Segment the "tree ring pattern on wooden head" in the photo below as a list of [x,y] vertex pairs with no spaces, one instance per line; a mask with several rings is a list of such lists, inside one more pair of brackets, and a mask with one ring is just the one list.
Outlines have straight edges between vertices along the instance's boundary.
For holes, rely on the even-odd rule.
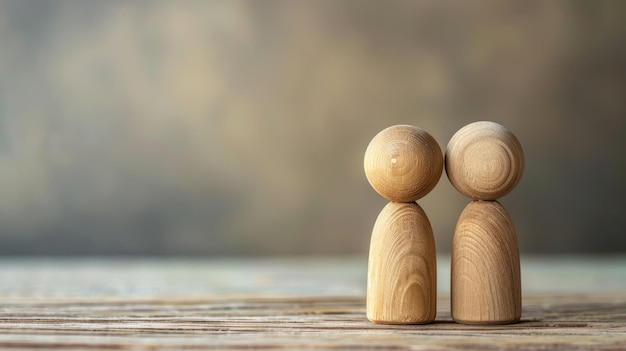
[[482,121],[470,124],[460,129],[451,139],[446,149],[445,162],[445,167],[447,175],[454,187],[460,192],[466,196],[476,200],[495,200],[507,194],[514,189],[521,179],[524,167],[524,155],[522,147],[515,135],[503,126],[494,122]]

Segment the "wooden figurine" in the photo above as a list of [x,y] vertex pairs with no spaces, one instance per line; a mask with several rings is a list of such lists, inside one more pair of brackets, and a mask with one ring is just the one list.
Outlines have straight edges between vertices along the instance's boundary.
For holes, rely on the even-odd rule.
[[516,137],[504,127],[494,122],[483,121],[469,124],[458,131],[451,139],[446,150],[445,163],[446,172],[453,186],[460,192],[474,200],[466,206],[457,223],[453,240],[451,274],[451,289],[452,317],[456,322],[468,324],[505,324],[518,322],[521,317],[521,280],[518,242],[513,223],[508,213],[496,200],[513,190],[521,178],[524,167],[524,156],[522,148]]
[[374,137],[367,148],[364,159],[364,167],[367,179],[375,190],[381,195],[391,201],[381,211],[375,223],[371,239],[368,266],[367,299],[367,318],[372,322],[388,324],[421,324],[433,322],[436,315],[436,251],[432,227],[425,213],[415,201],[424,196],[434,188],[441,176],[443,168],[443,155],[437,142],[426,132],[416,127],[407,125],[397,125],[385,129]]

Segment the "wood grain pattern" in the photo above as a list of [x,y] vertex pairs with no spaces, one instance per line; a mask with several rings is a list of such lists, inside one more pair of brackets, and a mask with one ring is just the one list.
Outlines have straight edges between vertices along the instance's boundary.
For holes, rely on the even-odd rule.
[[515,135],[503,126],[494,122],[480,121],[468,125],[460,129],[451,139],[447,145],[445,159],[445,167],[448,178],[456,189],[467,197],[478,200],[496,200],[513,190],[520,180],[524,169],[524,155],[522,147]]
[[433,322],[436,314],[436,254],[434,238],[431,225],[423,210],[415,203],[397,203],[391,202],[384,207],[376,221],[371,238],[368,268],[367,297],[367,315],[369,320],[377,323],[394,324],[420,324]]
[[408,125],[395,125],[387,128],[378,133],[371,141],[366,150],[364,158],[364,168],[367,179],[374,189],[382,196],[391,201],[398,202],[413,202],[428,194],[437,184],[443,171],[443,155],[440,147],[433,137],[425,131],[417,127]]
[[174,299],[164,298],[147,300],[125,299],[110,301],[105,299],[78,302],[31,299],[18,304],[0,304],[0,348],[16,350],[182,350],[282,350],[286,349],[359,350],[567,350],[621,350],[626,348],[626,295],[582,295],[570,294],[533,296],[525,298],[524,318],[520,323],[503,326],[466,325],[454,323],[449,316],[449,299],[445,295],[440,298],[440,315],[435,323],[423,325],[386,325],[371,323],[365,317],[365,301],[363,296],[209,296],[199,299]]
[[[546,256],[541,258],[525,258],[523,268],[525,288],[523,318],[520,323],[501,326],[455,324],[450,317],[450,301],[445,288],[438,299],[438,314],[435,323],[423,325],[383,325],[367,321],[365,307],[366,257],[333,258],[230,260],[181,259],[40,259],[0,260],[0,349],[19,350],[292,350],[300,349],[343,350],[575,350],[624,350],[626,344],[626,257],[600,258]],[[438,268],[444,276],[449,274],[449,257],[441,256]]]
[[517,322],[521,316],[521,285],[518,241],[512,221],[505,209],[496,201],[474,201],[466,206],[459,219],[454,234],[452,254],[451,282],[452,315],[454,320],[461,323],[478,324],[503,324]]

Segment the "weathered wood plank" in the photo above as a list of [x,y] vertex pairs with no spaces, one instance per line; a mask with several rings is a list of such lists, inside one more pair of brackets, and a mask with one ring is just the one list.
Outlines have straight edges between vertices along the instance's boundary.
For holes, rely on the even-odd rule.
[[[524,293],[522,323],[500,326],[477,326],[454,324],[450,317],[449,295],[440,293],[436,323],[426,325],[377,325],[366,320],[362,278],[350,277],[357,272],[365,272],[360,267],[362,260],[349,261],[321,261],[309,264],[293,262],[204,263],[175,261],[169,263],[155,263],[153,272],[145,262],[116,264],[109,261],[85,262],[81,265],[45,261],[41,263],[0,263],[0,349],[92,350],[99,349],[187,349],[198,350],[229,349],[308,349],[487,350],[507,348],[522,350],[626,350],[626,290],[611,289],[623,283],[613,281],[592,290],[550,292],[529,290]],[[621,278],[622,267],[605,268],[601,279],[610,281]],[[189,294],[184,294],[185,284],[189,284]],[[335,286],[318,287],[329,282]],[[259,286],[259,292],[253,291],[253,286]]]
[[0,306],[0,347],[66,349],[130,348],[199,349],[291,348],[358,349],[386,348],[403,349],[499,349],[504,346],[519,349],[603,349],[610,350],[626,348],[626,296],[572,295],[568,296],[532,296],[526,299],[522,323],[505,326],[470,326],[453,323],[449,316],[449,299],[441,296],[437,323],[425,325],[379,325],[366,321],[363,296],[321,297],[272,296],[240,297],[221,296],[192,301],[177,299],[172,300],[91,302],[42,302],[34,300],[30,303],[4,304]]

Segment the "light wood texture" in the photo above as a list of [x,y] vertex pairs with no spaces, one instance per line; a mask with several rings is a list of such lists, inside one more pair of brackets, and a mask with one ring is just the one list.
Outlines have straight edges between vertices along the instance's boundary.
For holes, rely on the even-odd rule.
[[446,149],[445,162],[446,173],[454,187],[465,196],[478,200],[495,200],[509,193],[520,181],[524,167],[524,155],[522,147],[515,135],[503,126],[494,122],[480,121],[468,125],[459,130],[451,139]]
[[425,131],[417,127],[408,125],[396,125],[387,128],[378,133],[371,141],[366,150],[364,158],[364,166],[366,177],[374,189],[382,196],[391,201],[398,202],[413,202],[425,196],[435,187],[441,177],[443,169],[443,155],[440,147],[432,136]]
[[[564,350],[622,350],[626,348],[626,256],[597,258],[548,256],[523,258],[524,294],[523,317],[520,323],[501,326],[464,325],[451,322],[447,280],[442,278],[436,323],[421,325],[382,325],[369,322],[366,317],[365,298],[367,257],[335,258],[228,260],[182,259],[0,259],[0,348],[15,350],[259,350],[313,349],[336,350]],[[440,256],[438,270],[441,277],[449,277],[450,257]]]
[[521,316],[521,285],[518,241],[512,221],[505,209],[496,201],[474,201],[466,206],[458,221],[453,238],[451,284],[452,314],[454,320],[460,323],[475,324],[504,324],[517,322]]
[[436,254],[434,238],[431,225],[423,210],[415,203],[398,203],[390,202],[381,211],[376,221],[371,238],[368,267],[367,298],[367,316],[370,321],[387,324],[422,324],[432,322],[436,315]]

